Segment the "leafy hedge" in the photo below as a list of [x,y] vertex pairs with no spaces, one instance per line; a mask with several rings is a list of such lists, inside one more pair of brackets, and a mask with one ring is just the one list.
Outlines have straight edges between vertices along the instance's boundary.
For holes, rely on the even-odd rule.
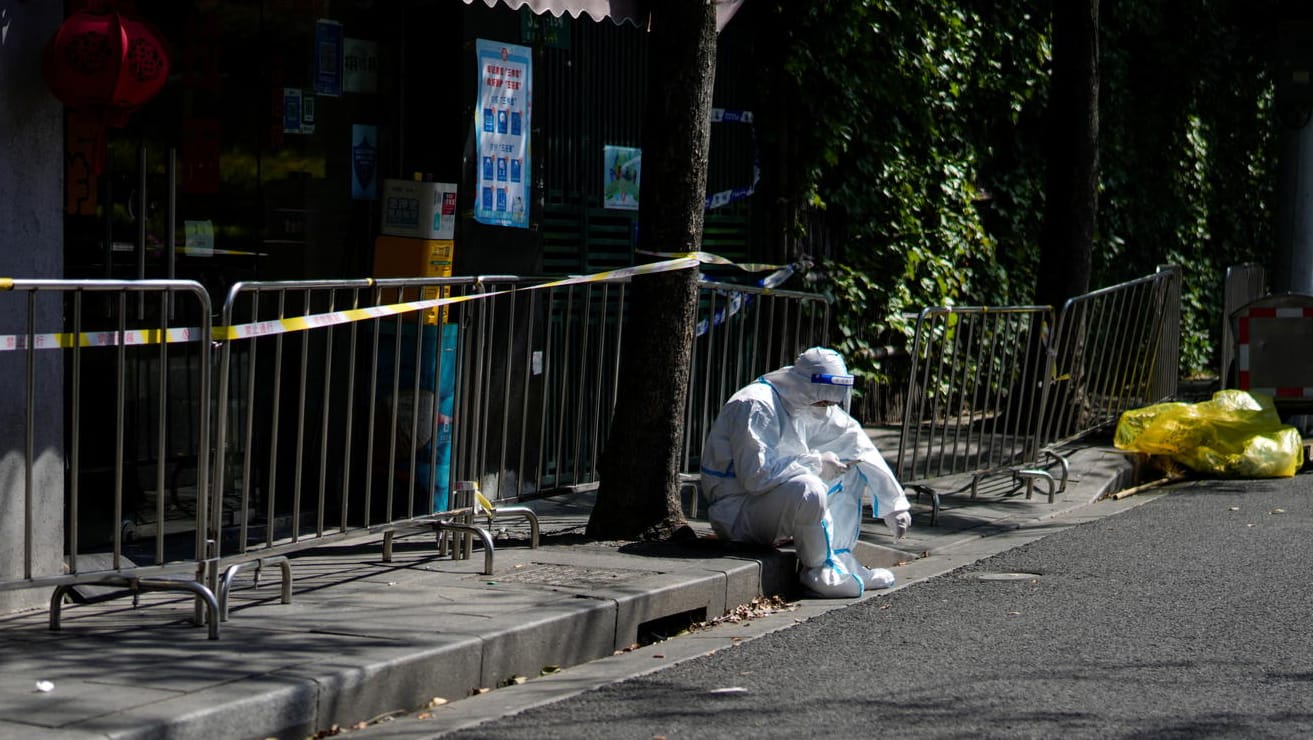
[[[788,139],[796,204],[824,211],[847,226],[841,253],[818,261],[808,280],[837,300],[838,345],[862,376],[881,378],[891,357],[909,340],[914,312],[927,305],[1024,304],[1032,302],[1043,199],[1042,141],[1050,59],[1049,3],[1038,0],[848,0],[807,3],[773,0],[764,16],[780,52],[764,62],[787,81],[784,91],[797,113],[789,122],[759,122],[765,139]],[[1221,283],[1227,265],[1262,260],[1273,251],[1272,205],[1276,165],[1272,78],[1262,52],[1272,45],[1265,25],[1276,0],[1102,0],[1100,214],[1092,267],[1094,288],[1149,274],[1160,264],[1177,263],[1185,268],[1183,372],[1196,375],[1212,368],[1221,325]]]

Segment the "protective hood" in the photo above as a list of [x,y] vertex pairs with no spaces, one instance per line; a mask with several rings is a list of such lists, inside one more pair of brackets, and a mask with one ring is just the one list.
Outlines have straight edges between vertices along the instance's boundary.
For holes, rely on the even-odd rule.
[[842,406],[846,405],[853,385],[853,376],[848,374],[843,357],[836,351],[821,347],[814,347],[801,352],[794,364],[766,374],[762,377],[775,388],[786,405],[792,408],[802,408],[820,401],[829,401]]

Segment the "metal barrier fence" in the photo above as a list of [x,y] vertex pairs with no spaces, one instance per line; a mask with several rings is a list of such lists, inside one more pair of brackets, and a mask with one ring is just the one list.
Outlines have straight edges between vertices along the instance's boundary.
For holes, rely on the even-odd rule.
[[[439,551],[470,557],[472,536],[484,542],[484,572],[492,572],[492,540],[472,517],[533,514],[512,504],[531,498],[587,488],[595,481],[621,379],[618,376],[628,276],[560,284],[513,276],[238,283],[227,293],[221,325],[212,332],[209,296],[192,281],[12,281],[10,294],[27,296],[25,323],[4,312],[10,347],[0,346],[0,360],[24,360],[25,495],[23,574],[0,573],[0,590],[53,585],[52,626],[58,626],[59,604],[86,584],[131,591],[180,590],[194,596],[198,624],[207,612],[212,638],[225,615],[233,580],[246,568],[280,567],[284,602],[291,598],[289,554],[350,537],[383,538],[383,559],[390,559],[393,534],[414,530],[435,532]],[[927,308],[918,318],[895,471],[910,489],[934,495],[934,518],[940,502],[929,481],[965,474],[974,493],[981,478],[1002,471],[1025,484],[1047,479],[1050,499],[1065,485],[1065,461],[1053,450],[1057,443],[1107,424],[1125,409],[1171,395],[1175,372],[1175,338],[1179,334],[1179,270],[1094,292],[1069,301],[1055,327],[1050,307]],[[702,437],[731,393],[810,346],[828,343],[830,305],[818,295],[705,282],[700,286],[682,470],[697,471]],[[67,488],[69,541],[66,572],[38,568],[30,518],[59,508],[42,492]],[[57,415],[40,399],[67,398],[68,485],[63,487],[37,445],[60,449]],[[88,416],[114,419],[113,451],[101,425],[93,432],[83,427]],[[78,528],[84,521],[115,524],[94,538]],[[89,516],[87,501],[109,501],[111,512]],[[474,503],[467,480],[488,493],[485,508]],[[1060,484],[1045,470],[1046,462],[1064,464]],[[114,493],[87,497],[89,487]]]
[[974,498],[980,478],[1037,459],[1041,445],[1038,433],[1042,414],[1043,333],[1052,322],[1052,310],[1046,306],[936,308],[923,309],[916,322],[907,399],[894,470],[907,489],[933,496],[932,523],[939,515],[940,491],[926,482],[971,472],[971,479],[958,492],[969,488]]
[[234,579],[243,568],[277,565],[282,569],[284,601],[290,598],[288,554],[339,539],[365,536],[384,537],[384,560],[390,560],[393,534],[410,529],[431,528],[441,550],[447,532],[479,536],[484,542],[484,572],[491,573],[492,544],[487,532],[470,524],[470,511],[457,512],[451,504],[454,420],[458,406],[469,402],[457,381],[459,366],[475,355],[461,339],[462,328],[471,321],[470,303],[421,308],[408,305],[441,297],[469,297],[485,289],[474,277],[331,281],[239,282],[230,289],[222,311],[224,338],[219,354],[212,524],[217,559],[210,577],[223,612]]
[[1181,269],[1170,266],[1153,275],[1097,290],[1066,301],[1050,344],[1053,364],[1048,383],[1043,436],[1045,445],[1058,445],[1115,425],[1124,411],[1171,398],[1176,394],[1179,365]]
[[816,294],[705,282],[699,287],[699,302],[685,424],[685,437],[681,468],[691,476],[698,474],[702,442],[720,409],[733,393],[764,373],[792,363],[799,353],[809,347],[827,344],[830,313],[829,301]]
[[610,426],[610,412],[619,391],[618,359],[627,300],[628,277],[539,289],[542,279],[484,277],[480,283],[492,296],[455,311],[462,338],[456,385],[459,402],[455,424],[456,476],[479,481],[491,500],[500,503],[572,491],[597,481],[597,464]]
[[[456,481],[478,481],[497,515],[527,512],[505,504],[592,487],[620,385],[618,370],[629,277],[558,286],[511,275],[451,278],[241,283],[232,287],[221,316],[228,337],[220,350],[212,538],[217,543],[219,576],[211,576],[223,610],[234,578],[242,568],[279,564],[287,585],[286,554],[335,539],[384,534],[386,559],[392,533],[414,527],[463,530],[483,539],[486,571],[491,572],[491,542],[487,533],[456,517],[449,487]],[[736,387],[793,358],[800,349],[824,341],[829,305],[815,295],[707,283],[701,287],[685,460],[693,471],[705,426]],[[440,295],[458,302],[426,310],[403,309],[379,317],[380,309]]]
[[[151,591],[177,591],[194,596],[197,624],[208,621],[211,639],[218,639],[218,604],[214,592],[205,585],[209,441],[210,298],[199,283],[177,280],[4,280],[0,299],[8,303],[0,313],[0,366],[7,377],[22,380],[21,419],[11,419],[5,429],[22,431],[21,473],[22,498],[5,509],[7,547],[22,557],[0,564],[0,590],[52,586],[50,628],[58,630],[64,597],[87,600]],[[12,456],[3,465],[14,473]]]
[[[528,291],[537,281],[520,278],[484,278],[481,284],[494,295],[464,309],[463,334],[470,359],[458,363],[460,405],[454,434],[458,479],[477,479],[493,501],[508,503],[591,488],[598,482],[598,463],[610,429],[611,414],[623,383],[618,374],[629,277]],[[730,394],[762,373],[792,361],[800,350],[825,341],[829,315],[827,301],[812,294],[706,282],[700,285],[683,451],[683,470],[695,473],[705,430]]]
[[1060,451],[1066,444],[1115,424],[1123,411],[1170,398],[1176,393],[1180,329],[1180,269],[1170,266],[1151,276],[1091,292],[1067,301],[1055,325],[1048,306],[927,308],[918,317],[895,471],[909,490],[932,496],[932,524],[938,517],[941,494],[970,492],[976,498],[982,479],[997,474],[1009,474],[1009,496],[1023,487],[1029,499],[1037,481],[1046,484],[1049,501],[1066,488],[1067,464]]
[[[510,502],[592,488],[597,482],[600,457],[610,430],[611,415],[622,385],[619,370],[629,277],[526,292],[536,282],[525,278],[484,278],[481,283],[494,295],[466,309],[467,343],[473,359],[459,363],[461,404],[455,433],[459,479],[477,479],[493,501]],[[706,282],[700,285],[683,451],[683,470],[695,473],[705,430],[730,394],[762,373],[791,361],[801,349],[824,342],[828,325],[828,302],[812,294]],[[498,399],[514,400],[497,408]]]

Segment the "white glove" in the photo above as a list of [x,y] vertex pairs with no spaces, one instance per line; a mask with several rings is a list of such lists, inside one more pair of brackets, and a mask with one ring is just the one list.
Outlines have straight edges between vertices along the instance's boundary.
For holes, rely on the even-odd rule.
[[911,523],[911,517],[909,511],[898,511],[883,515],[883,520],[893,536],[895,541],[901,539],[906,533],[910,527]]
[[820,476],[823,480],[829,481],[839,477],[844,472],[848,469],[848,465],[842,462],[834,452],[827,451],[820,454],[821,469]]

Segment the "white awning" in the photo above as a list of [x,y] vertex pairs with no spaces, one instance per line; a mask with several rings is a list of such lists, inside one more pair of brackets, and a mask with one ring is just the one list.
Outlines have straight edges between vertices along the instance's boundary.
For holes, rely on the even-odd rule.
[[[516,10],[527,5],[534,14],[548,13],[558,17],[566,13],[575,18],[586,15],[596,22],[608,18],[618,24],[627,22],[640,27],[647,25],[649,0],[481,0],[490,9],[500,3]],[[722,30],[745,0],[712,0],[717,8],[717,31]],[[471,4],[476,0],[463,0],[467,4]]]

